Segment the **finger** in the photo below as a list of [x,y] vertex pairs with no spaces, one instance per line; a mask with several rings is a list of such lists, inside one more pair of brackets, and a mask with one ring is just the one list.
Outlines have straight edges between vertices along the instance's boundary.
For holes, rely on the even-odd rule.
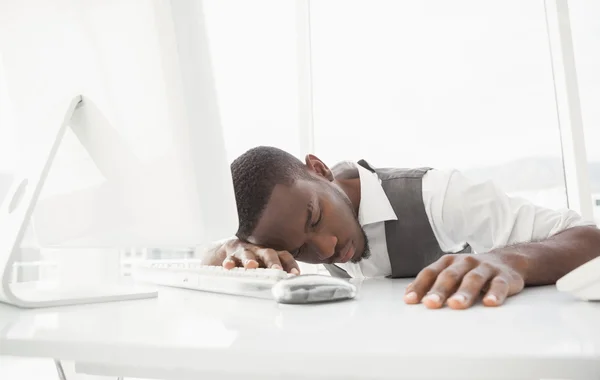
[[240,260],[234,256],[228,256],[223,260],[222,265],[225,269],[231,269],[235,267],[242,266]]
[[434,283],[439,273],[453,262],[453,257],[448,254],[422,270],[415,279],[407,288],[405,292],[404,301],[409,304],[416,304],[420,302],[424,296]]
[[465,309],[471,306],[478,298],[481,293],[486,287],[495,274],[495,271],[490,267],[486,265],[481,265],[466,274],[463,279],[458,289],[448,300],[448,305],[453,309]]
[[259,264],[256,256],[254,252],[247,248],[244,248],[237,252],[236,253],[236,257],[240,260],[243,265],[244,268],[250,269],[254,269],[259,267]]
[[490,287],[483,299],[483,304],[486,306],[500,306],[504,302],[507,297],[509,293],[509,281],[505,277],[501,276],[495,276],[490,283]]
[[257,255],[264,263],[266,268],[278,269],[282,270],[283,268],[282,264],[279,258],[277,251],[270,249],[259,249],[255,251]]
[[300,270],[298,264],[294,258],[289,252],[285,251],[279,251],[278,254],[280,260],[282,264],[284,270],[289,273],[297,275],[300,274]]
[[438,308],[442,307],[448,297],[454,293],[461,283],[463,277],[477,265],[473,260],[462,259],[457,261],[442,271],[441,272],[436,279],[434,284],[431,289],[422,301],[427,308]]

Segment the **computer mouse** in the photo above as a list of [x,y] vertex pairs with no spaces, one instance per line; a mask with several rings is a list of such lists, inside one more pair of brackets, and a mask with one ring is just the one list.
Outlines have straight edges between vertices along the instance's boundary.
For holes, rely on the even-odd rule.
[[357,293],[357,286],[344,279],[323,275],[318,275],[308,274],[304,275],[293,276],[279,281],[272,287],[272,293],[274,298],[278,303],[289,304],[305,304],[335,301],[354,298]]

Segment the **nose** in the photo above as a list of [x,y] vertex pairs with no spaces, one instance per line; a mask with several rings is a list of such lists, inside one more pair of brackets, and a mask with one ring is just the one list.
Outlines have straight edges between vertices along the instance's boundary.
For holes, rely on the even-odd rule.
[[335,236],[325,234],[316,235],[311,237],[311,242],[317,252],[318,259],[324,260],[328,259],[334,255],[338,240]]

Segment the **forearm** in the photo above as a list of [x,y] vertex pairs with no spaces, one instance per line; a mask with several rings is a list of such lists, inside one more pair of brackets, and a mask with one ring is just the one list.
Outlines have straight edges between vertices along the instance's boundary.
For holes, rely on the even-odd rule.
[[522,274],[527,286],[554,284],[558,279],[584,263],[600,255],[600,230],[591,226],[584,226],[570,228],[542,241],[518,244],[492,251],[491,253],[499,253],[505,255],[505,261]]

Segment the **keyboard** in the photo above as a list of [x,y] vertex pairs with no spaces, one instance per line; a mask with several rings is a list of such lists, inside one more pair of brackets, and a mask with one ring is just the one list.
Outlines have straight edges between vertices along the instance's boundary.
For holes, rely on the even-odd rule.
[[202,265],[198,260],[157,260],[155,261],[146,261],[135,266],[132,271],[132,276],[135,281],[165,286],[190,289],[209,292],[227,294],[247,296],[261,298],[272,298],[271,288],[279,281],[294,276],[282,270],[259,268],[255,269],[235,268],[229,270],[219,266]]

